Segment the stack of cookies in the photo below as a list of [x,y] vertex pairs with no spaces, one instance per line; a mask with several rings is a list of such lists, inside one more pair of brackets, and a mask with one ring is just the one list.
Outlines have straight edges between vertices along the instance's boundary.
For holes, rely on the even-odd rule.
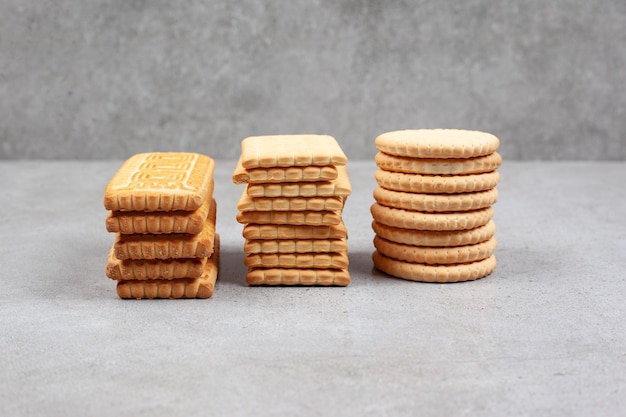
[[135,155],[126,161],[111,180],[105,190],[104,205],[109,212],[106,222],[107,231],[116,233],[116,240],[110,251],[106,271],[108,277],[117,281],[117,293],[122,298],[207,298],[212,295],[218,272],[219,252],[219,236],[215,233],[216,203],[213,197],[215,163],[209,156],[192,153],[144,153]]
[[237,184],[248,184],[238,203],[237,221],[244,224],[243,235],[246,240],[244,250],[246,254],[245,263],[248,268],[246,280],[249,285],[331,285],[344,286],[349,284],[347,241],[347,232],[342,219],[343,208],[347,197],[352,191],[346,168],[347,158],[334,138],[326,135],[279,135],[250,137],[242,140],[242,153],[233,176],[233,182]]
[[490,274],[496,267],[495,251],[496,245],[492,206],[498,198],[496,186],[501,176],[495,170],[502,164],[502,158],[496,151],[499,145],[499,138],[484,132],[444,129],[423,129],[388,132],[376,138],[375,143],[378,150],[375,160],[379,168],[375,175],[378,186],[374,192],[375,203],[370,207],[374,220],[372,226],[375,232],[373,261],[376,268],[390,275],[410,280],[432,282],[452,282],[474,280]]

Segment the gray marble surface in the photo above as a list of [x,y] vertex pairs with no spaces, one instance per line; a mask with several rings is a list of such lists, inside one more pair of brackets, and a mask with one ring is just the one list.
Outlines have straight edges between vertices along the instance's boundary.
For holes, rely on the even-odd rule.
[[618,416],[626,410],[626,188],[626,163],[520,163],[505,161],[496,212],[499,268],[490,276],[479,281],[456,284],[424,284],[389,278],[373,270],[369,206],[373,187],[374,162],[352,162],[348,165],[354,190],[343,213],[350,233],[351,285],[345,288],[251,288],[244,283],[241,225],[235,222],[236,203],[243,188],[229,182],[235,161],[217,161],[218,232],[222,235],[222,261],[215,295],[209,300],[124,301],[117,298],[113,282],[104,276],[104,265],[114,236],[104,230],[103,187],[122,162],[0,162],[0,233],[0,415],[154,416],[163,415],[300,416],[345,415]]
[[315,133],[335,135],[351,159],[371,159],[375,153],[372,140],[385,131],[413,128],[462,128],[489,131],[502,139],[501,152],[506,159],[626,160],[626,29],[626,2],[622,0],[463,0],[289,0],[220,0],[177,2],[169,0],[58,0],[52,1],[2,0],[0,10],[0,159],[61,158],[91,159],[124,158],[133,153],[149,150],[181,150],[208,153],[217,158],[237,158],[239,142],[248,135],[287,133]]

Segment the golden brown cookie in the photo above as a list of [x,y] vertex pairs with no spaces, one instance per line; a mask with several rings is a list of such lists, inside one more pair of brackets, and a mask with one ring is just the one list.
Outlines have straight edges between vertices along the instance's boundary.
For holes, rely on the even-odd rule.
[[340,269],[348,267],[348,257],[347,252],[339,252],[337,253],[274,253],[264,254],[266,253],[251,254],[247,255],[244,260],[245,265],[251,268],[287,268],[310,269]]
[[337,178],[337,170],[335,166],[306,166],[262,168],[248,169],[243,168],[240,157],[232,178],[234,184],[260,183],[309,182],[331,181]]
[[496,226],[494,221],[490,220],[487,224],[473,229],[456,231],[438,231],[407,229],[389,226],[373,221],[372,228],[377,235],[385,239],[393,242],[416,246],[445,247],[461,246],[474,244],[486,241],[493,237],[496,230]]
[[273,136],[264,136],[248,137],[242,141],[241,165],[246,169],[260,168],[303,166],[338,166],[347,164],[347,158],[335,138],[327,135],[275,135]]
[[394,208],[416,211],[431,212],[458,212],[475,210],[491,206],[497,201],[498,193],[495,188],[485,191],[467,193],[451,194],[424,194],[412,193],[388,190],[378,186],[374,191],[373,195],[375,200],[381,205]]
[[461,193],[473,192],[489,190],[495,187],[498,183],[500,179],[500,174],[494,171],[480,174],[456,175],[433,175],[411,174],[387,171],[380,169],[375,174],[375,178],[379,186],[390,190],[406,192],[436,194]]
[[251,268],[246,277],[246,282],[250,285],[305,285],[328,286],[347,286],[350,282],[350,276],[347,268],[343,269],[299,269],[277,268]]
[[342,209],[344,205],[345,197],[293,197],[255,198],[251,197],[244,191],[238,203],[237,207],[239,211],[327,211],[333,211]]
[[347,238],[348,233],[343,221],[338,224],[327,226],[289,225],[279,225],[269,224],[265,225],[257,224],[246,224],[243,229],[243,236],[247,239],[338,239]]
[[209,196],[209,190],[213,177],[215,165],[213,159],[204,155],[193,153],[163,153],[155,152],[135,155],[127,160],[112,178],[105,190],[104,205],[107,210],[118,211],[174,211],[178,210],[191,211],[198,209]]
[[394,227],[406,229],[429,230],[463,230],[472,229],[486,224],[493,216],[493,209],[489,207],[477,210],[465,212],[439,213],[428,213],[391,208],[374,203],[371,207],[371,213],[374,219],[379,223]]
[[472,158],[452,159],[421,158],[405,157],[390,155],[382,152],[378,152],[375,157],[375,162],[382,170],[389,171],[407,173],[431,175],[454,175],[475,174],[491,172],[500,167],[502,163],[502,157],[496,152],[484,156]]
[[278,239],[274,240],[258,239],[256,240],[246,240],[244,247],[244,252],[248,254],[269,253],[310,253],[333,252],[344,252],[348,250],[347,239]]
[[375,145],[379,151],[392,155],[416,158],[469,158],[487,155],[496,151],[499,146],[499,139],[493,135],[485,132],[451,129],[419,129],[415,130],[403,130],[384,133],[375,139]]
[[397,243],[389,241],[379,236],[375,236],[374,241],[374,245],[378,252],[390,258],[413,263],[428,264],[456,264],[473,262],[488,258],[488,257],[494,254],[497,244],[495,237],[484,242],[470,245],[451,247],[433,247],[415,246]]
[[470,263],[451,265],[427,265],[423,264],[406,262],[390,258],[375,251],[372,256],[375,267],[381,271],[395,277],[414,281],[431,282],[455,282],[475,280],[487,276],[495,270],[496,266],[496,259],[494,255],[482,260]]

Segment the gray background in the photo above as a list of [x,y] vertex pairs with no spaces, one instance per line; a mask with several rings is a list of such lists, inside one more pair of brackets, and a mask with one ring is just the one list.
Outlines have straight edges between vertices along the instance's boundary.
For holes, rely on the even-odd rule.
[[277,133],[327,133],[336,137],[350,158],[371,158],[374,154],[373,138],[384,131],[408,128],[451,127],[490,131],[502,139],[501,153],[507,159],[595,159],[626,160],[626,4],[623,0],[439,1],[207,1],[3,0],[0,4],[0,158],[125,158],[134,152],[167,150],[198,151],[219,158],[237,158],[240,140],[249,135]]

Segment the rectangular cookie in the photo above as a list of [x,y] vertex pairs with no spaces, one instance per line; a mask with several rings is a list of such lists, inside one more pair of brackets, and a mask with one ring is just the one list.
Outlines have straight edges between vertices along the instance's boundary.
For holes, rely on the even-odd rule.
[[347,169],[343,166],[337,166],[338,175],[336,179],[332,181],[303,183],[250,184],[249,183],[246,189],[247,194],[252,197],[322,197],[339,196],[346,197],[350,195],[352,191]]
[[180,233],[197,234],[201,232],[207,219],[211,216],[211,211],[215,212],[215,201],[210,197],[205,200],[201,207],[193,211],[150,212],[134,211],[110,211],[106,219],[106,229],[110,232],[126,234],[161,234]]
[[208,258],[186,258],[159,260],[152,260],[134,259],[120,260],[116,258],[112,247],[111,248],[105,272],[108,277],[114,280],[142,280],[157,279],[196,278],[201,276]]
[[348,250],[347,239],[294,239],[260,240],[246,240],[244,247],[244,252],[248,254],[269,253],[311,253],[334,252],[344,252]]
[[118,211],[173,211],[177,210],[192,211],[198,209],[207,198],[215,167],[213,159],[205,155],[195,153],[159,152],[137,154],[128,159],[116,173],[106,187],[104,197],[104,205],[107,210]]
[[213,243],[216,230],[215,225],[216,218],[214,209],[205,223],[202,232],[196,235],[190,234],[162,234],[156,235],[150,234],[138,235],[140,234],[129,235],[117,234],[113,248],[116,258],[121,260],[130,259],[160,259],[183,258],[198,258],[210,256],[214,250]]
[[306,182],[330,181],[337,178],[337,170],[335,166],[304,166],[261,168],[245,169],[241,163],[241,157],[240,157],[232,177],[233,183],[237,184],[258,183]]
[[334,211],[287,211],[283,212],[271,211],[252,211],[238,212],[235,219],[240,223],[246,224],[251,223],[260,224],[289,225],[304,225],[325,226],[336,225],[342,222],[341,217],[342,210]]
[[215,250],[213,254],[207,261],[201,276],[193,279],[189,278],[185,278],[168,280],[126,280],[117,282],[117,293],[120,298],[125,299],[152,299],[156,298],[167,299],[200,298],[208,298],[213,295],[216,281],[218,276],[219,262],[219,237],[217,234],[214,243]]
[[250,268],[245,281],[250,285],[293,285],[338,286],[347,286],[350,282],[350,275],[347,268],[341,269],[304,269],[282,268]]
[[327,135],[274,135],[272,136],[258,136],[245,138],[242,143],[241,163],[244,169],[301,166],[335,166],[347,164],[347,158],[335,138]]
[[248,254],[244,260],[245,265],[250,268],[294,268],[317,269],[342,269],[348,267],[348,258],[347,251],[342,252],[330,253],[268,253]]
[[246,224],[243,229],[242,236],[247,239],[268,239],[272,240],[279,239],[341,239],[349,237],[347,230],[342,220],[339,224],[328,226],[316,226],[302,225],[298,226],[292,225],[281,225],[269,224],[265,225],[257,224]]
[[345,197],[294,197],[256,198],[251,197],[244,191],[241,196],[237,206],[239,211],[325,211],[333,211],[342,209],[345,201]]

